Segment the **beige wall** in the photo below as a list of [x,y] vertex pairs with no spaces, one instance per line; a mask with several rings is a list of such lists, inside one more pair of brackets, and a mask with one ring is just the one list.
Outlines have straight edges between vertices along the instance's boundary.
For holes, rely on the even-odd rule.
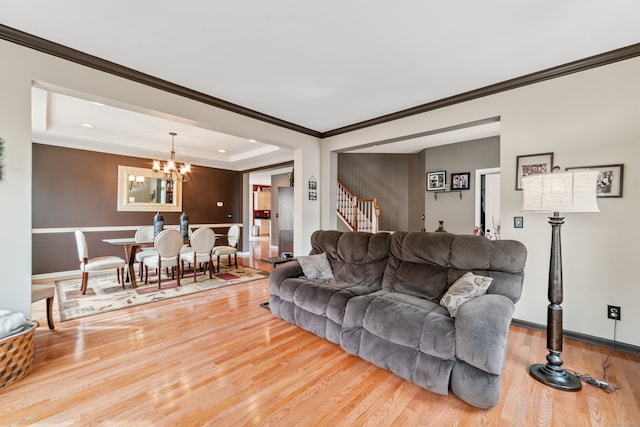
[[[335,151],[370,143],[493,117],[501,117],[500,145],[502,238],[521,240],[529,250],[523,296],[516,306],[515,318],[546,325],[548,258],[551,232],[545,216],[521,212],[522,192],[514,190],[516,156],[551,151],[555,153],[555,163],[563,167],[625,163],[624,198],[599,199],[600,214],[568,214],[562,229],[564,272],[564,329],[607,339],[613,339],[613,321],[606,318],[606,304],[622,306],[622,319],[617,326],[617,340],[640,346],[640,330],[635,325],[640,324],[640,291],[634,267],[637,259],[640,230],[635,221],[640,207],[640,91],[640,57],[624,61],[395,121],[326,139],[322,144],[322,183],[326,186],[335,168]],[[333,206],[325,205],[322,214],[322,228],[333,228],[330,212]],[[524,216],[524,229],[513,229],[512,216]],[[325,197],[331,201],[330,189]]]
[[[3,279],[0,283],[0,301],[3,308],[30,314],[31,254],[31,88],[34,81],[62,92],[89,94],[109,101],[114,105],[132,105],[138,107],[138,111],[158,113],[181,120],[187,120],[205,127],[237,136],[254,139],[295,150],[295,173],[297,182],[305,181],[310,175],[319,176],[319,141],[315,138],[171,94],[4,41],[0,39],[0,56],[2,63],[0,70],[0,135],[6,142],[5,158],[6,178],[0,185],[0,198],[11,202],[10,209],[2,209],[2,223],[5,241],[11,243],[0,248],[0,268],[3,272]],[[301,192],[296,197],[296,210],[304,213],[304,221],[300,220],[296,223],[296,239],[294,244],[298,253],[310,251],[309,238],[313,230],[319,228],[319,201],[313,202],[303,198]]]

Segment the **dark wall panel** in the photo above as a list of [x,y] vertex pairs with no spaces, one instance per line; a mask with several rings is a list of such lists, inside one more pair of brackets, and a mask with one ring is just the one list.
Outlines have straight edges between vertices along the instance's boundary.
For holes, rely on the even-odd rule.
[[360,198],[369,199],[376,198],[380,209],[380,218],[379,229],[385,231],[408,230],[408,202],[409,170],[408,163],[410,154],[364,154],[342,153],[338,155],[338,179],[351,191],[357,193]]
[[[154,212],[117,212],[117,165],[151,168],[151,160],[38,144],[33,144],[32,173],[32,201],[33,207],[32,220],[33,228],[58,228],[152,225]],[[183,208],[189,217],[190,223],[242,223],[241,172],[197,166],[193,166],[192,180],[183,184]],[[79,269],[74,237],[72,233],[33,234],[33,274]],[[132,231],[120,232],[104,232],[86,233],[91,257],[110,254],[122,256],[122,248],[113,248],[100,240],[104,238],[131,237]],[[166,224],[179,224],[179,213],[162,212]],[[216,206],[218,201],[223,202],[223,207]]]

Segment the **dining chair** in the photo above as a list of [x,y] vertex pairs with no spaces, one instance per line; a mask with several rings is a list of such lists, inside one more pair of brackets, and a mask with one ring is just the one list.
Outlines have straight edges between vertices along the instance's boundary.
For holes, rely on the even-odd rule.
[[[134,239],[136,243],[154,242],[154,225],[146,225],[139,227],[136,231]],[[139,265],[139,272],[140,280],[144,279],[143,278],[144,266],[143,261],[146,257],[151,256],[157,256],[157,252],[155,250],[151,245],[146,247],[142,247],[135,255],[135,260]]]
[[189,264],[193,264],[193,279],[196,283],[196,277],[199,264],[206,264],[209,271],[209,278],[212,278],[213,272],[213,263],[212,250],[215,244],[215,233],[209,228],[199,228],[192,233],[190,240],[190,252],[182,251],[181,255],[182,267],[182,272],[183,278],[185,273],[184,264],[186,260]]
[[229,229],[227,235],[228,245],[224,246],[215,246],[212,251],[212,254],[217,257],[217,272],[221,271],[220,270],[220,256],[228,255],[228,264],[231,268],[231,255],[234,255],[235,267],[238,268],[237,259],[237,245],[240,232],[240,229],[238,225],[232,225]]
[[149,268],[155,268],[158,272],[158,288],[161,289],[162,277],[162,267],[171,267],[172,280],[175,276],[177,285],[180,286],[180,258],[183,242],[183,238],[179,231],[172,229],[168,229],[159,233],[154,240],[154,246],[157,256],[146,257],[143,262],[145,267],[145,284],[148,283],[148,272]]
[[117,272],[118,282],[122,284],[122,288],[124,289],[125,283],[124,268],[126,263],[124,259],[116,256],[102,256],[89,259],[88,256],[88,247],[86,239],[83,232],[79,230],[75,230],[75,236],[76,242],[79,260],[80,260],[80,269],[82,273],[82,279],[81,290],[83,295],[85,295],[87,290],[89,272],[103,271],[115,268]]
[[31,302],[33,303],[41,300],[46,299],[46,304],[47,322],[50,330],[54,330],[55,328],[53,320],[53,301],[55,293],[55,284],[32,284],[31,289]]

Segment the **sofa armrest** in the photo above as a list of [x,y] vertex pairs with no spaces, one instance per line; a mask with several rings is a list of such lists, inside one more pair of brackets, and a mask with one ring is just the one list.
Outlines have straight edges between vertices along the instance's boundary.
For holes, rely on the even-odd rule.
[[489,373],[496,375],[501,375],[505,359],[509,328],[515,307],[513,303],[505,296],[494,294],[485,294],[463,304],[458,310],[455,322],[456,332],[456,357],[470,365]]
[[270,294],[280,296],[280,286],[286,279],[298,277],[303,276],[303,272],[301,267],[298,261],[288,261],[290,262],[283,263],[277,266],[269,275],[268,285]]

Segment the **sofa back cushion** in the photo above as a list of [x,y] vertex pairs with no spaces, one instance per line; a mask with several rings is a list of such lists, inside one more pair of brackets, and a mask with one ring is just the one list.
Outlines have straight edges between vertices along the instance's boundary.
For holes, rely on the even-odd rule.
[[520,242],[505,240],[490,240],[484,237],[471,235],[456,235],[444,232],[396,232],[391,237],[388,263],[383,280],[383,289],[391,291],[404,293],[438,302],[452,284],[465,273],[470,271],[476,274],[490,277],[494,279],[487,293],[495,293],[505,295],[515,303],[520,297],[522,289],[523,273],[526,256],[526,249]]
[[524,271],[527,254],[526,248],[521,242],[510,240],[490,240],[484,237],[472,235],[457,235],[452,243],[451,254],[451,269],[449,273],[449,283],[453,283],[467,271],[494,278],[486,294],[500,294],[506,296],[514,303],[518,301],[521,295],[524,276]]
[[383,289],[395,292],[403,293],[437,302],[446,291],[448,287],[448,273],[450,265],[450,248],[454,235],[449,233],[405,232],[395,232],[391,237],[388,263],[383,280]]
[[381,289],[383,274],[388,261],[390,234],[386,233],[373,234],[361,232],[343,232],[331,230],[320,230],[313,233],[311,237],[311,255],[322,253],[326,253],[332,268],[334,277],[337,280],[370,287],[374,289]]

